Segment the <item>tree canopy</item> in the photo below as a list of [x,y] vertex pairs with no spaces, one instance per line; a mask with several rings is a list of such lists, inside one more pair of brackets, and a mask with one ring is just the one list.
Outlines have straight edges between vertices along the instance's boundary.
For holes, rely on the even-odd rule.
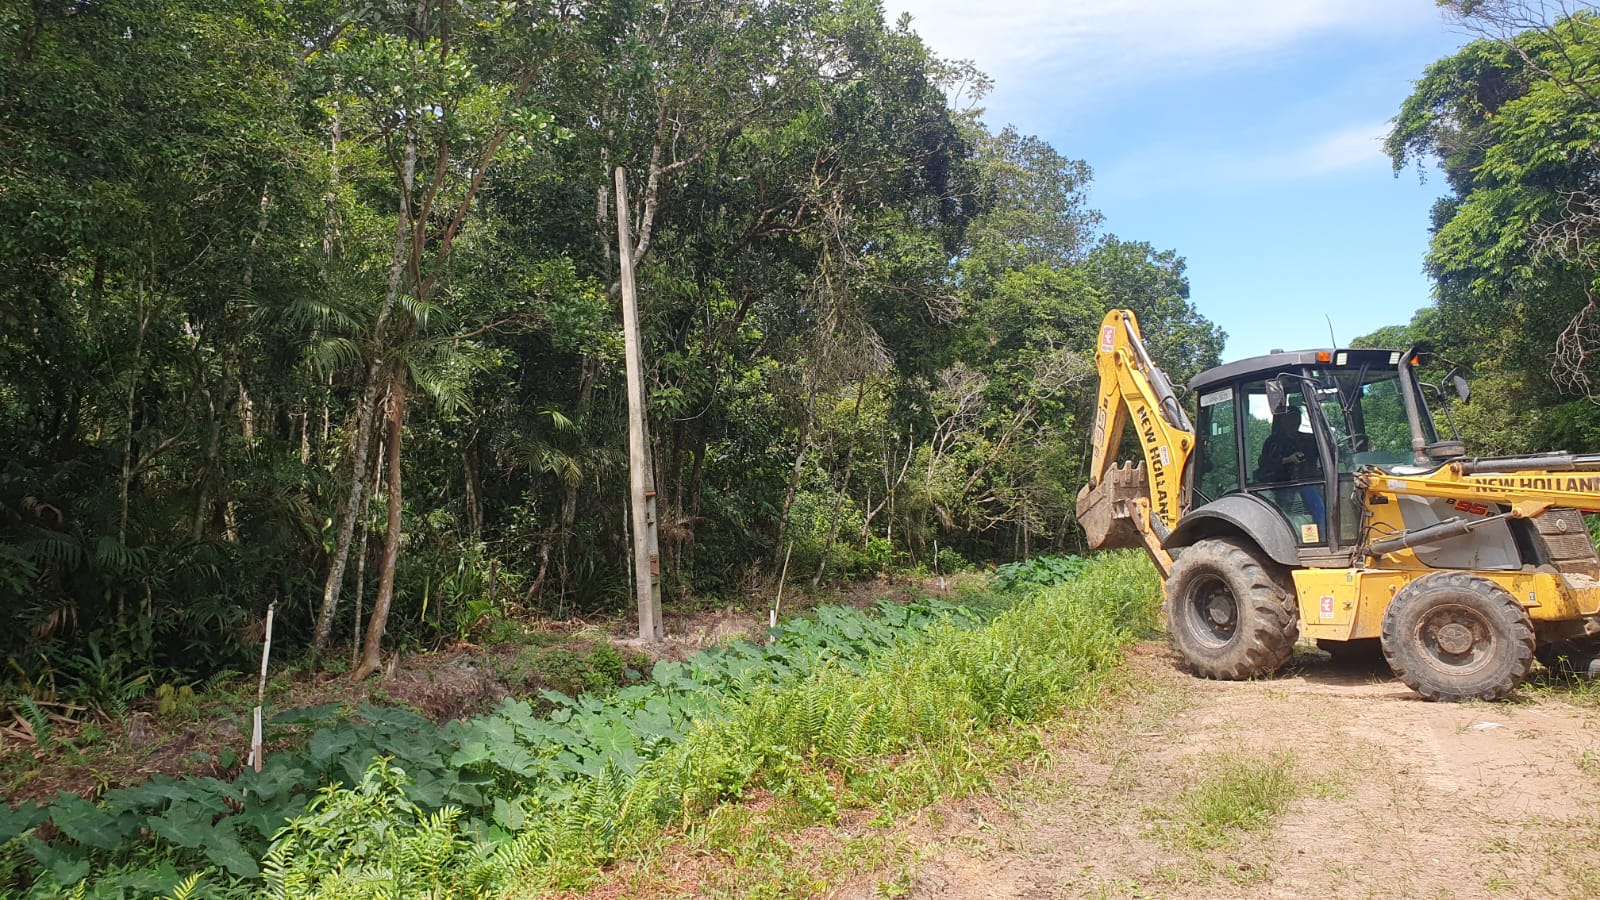
[[[1079,483],[1093,331],[1108,304],[1133,306],[1162,354],[1184,373],[1215,362],[1222,336],[1190,303],[1181,257],[1104,233],[1087,197],[1090,167],[1035,137],[978,123],[983,75],[932,54],[906,22],[885,23],[877,4],[818,0],[593,4],[576,0],[340,2],[110,0],[93,3],[10,3],[0,10],[0,477],[0,608],[14,677],[48,693],[80,682],[96,651],[134,682],[141,671],[189,677],[247,664],[268,604],[277,603],[278,640],[326,649],[363,638],[361,673],[395,640],[431,642],[469,635],[487,616],[618,609],[627,595],[626,473],[617,258],[628,252],[638,267],[667,599],[734,593],[789,569],[810,578],[1005,559],[1075,542],[1070,502]],[[633,237],[618,245],[610,184],[613,166],[630,170]]]
[[1477,370],[1483,402],[1463,415],[1479,450],[1507,452],[1600,447],[1600,252],[1600,64],[1600,17],[1592,7],[1508,2],[1441,2],[1483,37],[1428,67],[1399,111],[1385,145],[1398,171],[1408,165],[1440,167],[1450,192],[1436,204],[1427,266],[1436,286],[1436,305],[1420,313],[1407,329],[1381,336],[1391,342],[1427,339],[1453,360]]

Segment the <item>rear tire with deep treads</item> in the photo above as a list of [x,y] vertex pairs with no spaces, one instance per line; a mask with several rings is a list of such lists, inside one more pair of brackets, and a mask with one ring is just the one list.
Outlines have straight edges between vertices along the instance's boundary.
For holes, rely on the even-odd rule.
[[1427,699],[1436,701],[1497,700],[1508,696],[1525,680],[1534,660],[1535,634],[1527,612],[1508,591],[1488,579],[1460,572],[1437,572],[1418,578],[1401,589],[1391,601],[1383,619],[1382,640],[1385,657],[1397,678]]
[[1172,643],[1196,674],[1215,679],[1240,680],[1273,674],[1289,661],[1298,633],[1298,611],[1290,574],[1246,541],[1233,538],[1208,538],[1185,548],[1175,561],[1165,586],[1167,619]]

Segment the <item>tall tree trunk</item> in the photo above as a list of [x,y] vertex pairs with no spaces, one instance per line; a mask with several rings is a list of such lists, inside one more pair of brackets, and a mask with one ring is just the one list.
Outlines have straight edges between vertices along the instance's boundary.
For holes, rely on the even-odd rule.
[[483,509],[476,456],[475,438],[463,445],[461,453],[466,511],[471,543],[475,545],[482,540]]
[[385,449],[382,439],[378,438],[374,466],[374,475],[368,503],[362,509],[361,534],[357,558],[356,591],[353,613],[353,631],[351,651],[351,666],[353,670],[359,664],[359,648],[362,641],[362,620],[368,550],[370,497],[376,496],[380,486],[381,472],[384,467]]
[[383,556],[379,574],[379,583],[365,637],[361,662],[351,676],[352,680],[360,681],[381,667],[381,646],[393,597],[394,582],[402,530],[402,501],[401,484],[402,432],[406,403],[405,373],[401,370],[391,381],[388,415],[387,460],[388,470],[387,522]]
[[368,466],[367,448],[371,438],[375,408],[378,400],[379,387],[376,376],[371,376],[371,382],[363,391],[359,399],[356,433],[354,441],[350,492],[324,588],[324,594],[314,631],[312,648],[319,651],[326,648],[332,632],[355,529],[365,499],[365,484]]
[[[222,375],[215,386],[209,383],[200,342],[195,347],[196,366],[205,408],[207,438],[204,463],[200,470],[196,493],[196,505],[192,527],[192,538],[197,541],[203,537],[204,527],[213,498],[213,486],[228,483],[223,476],[220,453],[223,409],[218,399],[227,387],[237,369],[238,375],[236,384],[242,433],[247,441],[253,439],[253,408],[245,383],[245,365],[234,363],[238,358],[237,330],[230,328],[222,354]],[[260,194],[256,227],[251,239],[241,275],[242,293],[247,303],[253,298],[253,279],[254,259],[260,248],[268,222],[270,182],[264,182]],[[225,496],[223,503],[232,503]]]
[[[212,386],[206,383],[202,373],[199,378],[203,385],[201,393],[204,402],[207,434],[204,463],[199,474],[196,495],[196,501],[191,530],[191,540],[198,541],[202,539],[211,503],[211,486],[214,480],[220,481],[220,463],[221,417]],[[223,380],[227,379],[226,365]]]
[[697,442],[694,451],[694,461],[689,479],[689,514],[692,519],[699,519],[702,507],[705,461],[709,438],[704,427],[698,430]]
[[[244,296],[247,302],[253,302],[253,266],[255,257],[259,250],[269,223],[270,193],[270,180],[263,184],[258,203],[258,212],[256,228],[249,245],[249,251],[241,280]],[[236,367],[238,372],[237,391],[242,435],[247,442],[254,441],[254,405],[246,384],[246,367],[241,361]],[[227,360],[237,358],[239,343],[234,343],[224,352],[225,372],[228,367]]]
[[241,425],[241,433],[247,442],[254,439],[254,405],[247,388],[241,378],[238,387],[238,407],[240,411]]
[[322,240],[322,254],[321,273],[324,284],[327,280],[328,267],[332,259],[335,243],[337,219],[336,208],[341,174],[340,170],[339,143],[341,135],[340,106],[335,102],[331,117],[329,147],[329,189],[326,195],[324,228]]
[[[388,321],[400,291],[403,273],[409,256],[409,239],[411,232],[411,200],[415,183],[416,153],[415,135],[407,130],[406,143],[394,246],[386,292],[372,329],[364,390],[357,411],[357,431],[354,443],[350,493],[324,589],[324,594],[314,631],[312,648],[319,651],[325,648],[331,636],[356,522],[360,515],[367,467],[367,456],[384,359],[383,348]],[[391,445],[391,458],[398,458],[398,445]]]
[[331,411],[329,399],[333,390],[333,377],[331,372],[327,375],[322,406],[320,441],[317,448],[317,460],[319,465],[325,465],[328,457],[328,447],[331,430]]

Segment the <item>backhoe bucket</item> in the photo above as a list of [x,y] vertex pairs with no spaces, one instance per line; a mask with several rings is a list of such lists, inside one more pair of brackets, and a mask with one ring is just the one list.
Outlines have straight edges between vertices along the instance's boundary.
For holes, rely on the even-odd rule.
[[1078,522],[1085,532],[1090,549],[1144,548],[1144,542],[1129,513],[1127,500],[1149,496],[1149,484],[1144,465],[1141,461],[1110,466],[1099,485],[1085,485],[1079,492],[1076,509]]

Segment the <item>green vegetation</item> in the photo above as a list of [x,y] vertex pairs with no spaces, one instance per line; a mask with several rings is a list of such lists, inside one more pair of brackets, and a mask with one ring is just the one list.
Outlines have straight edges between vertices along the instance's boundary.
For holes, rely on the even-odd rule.
[[1183,791],[1178,800],[1179,807],[1174,838],[1193,850],[1204,851],[1233,846],[1243,834],[1265,831],[1271,827],[1301,790],[1295,775],[1295,760],[1282,752],[1263,757],[1240,755],[1218,755],[1204,760],[1202,777]]
[[602,637],[588,646],[531,647],[521,653],[510,666],[507,674],[513,686],[547,685],[554,691],[571,696],[585,694],[606,695],[627,684],[641,680],[650,668],[650,660],[641,654],[623,654]]
[[[0,12],[0,482],[0,649],[11,662],[0,696],[85,707],[112,719],[154,703],[156,685],[193,686],[221,669],[254,670],[267,606],[276,602],[274,656],[283,661],[359,643],[353,676],[373,672],[385,650],[479,638],[528,613],[561,617],[619,610],[628,591],[623,386],[617,305],[619,251],[636,258],[668,604],[732,597],[780,571],[811,580],[897,570],[935,571],[1069,549],[1094,329],[1108,305],[1135,308],[1153,347],[1177,379],[1216,359],[1222,334],[1190,305],[1181,257],[1103,232],[1087,198],[1090,168],[1034,137],[980,124],[983,74],[933,55],[907,25],[884,22],[878,6],[837,0],[663,4],[113,0],[6,5]],[[610,173],[629,168],[636,232],[618,248]]]
[[1435,205],[1433,237],[1427,264],[1436,286],[1436,302],[1404,326],[1389,327],[1360,339],[1358,346],[1402,346],[1425,340],[1446,358],[1473,371],[1474,401],[1454,414],[1472,453],[1513,453],[1562,449],[1600,451],[1600,308],[1595,299],[1600,288],[1600,199],[1593,190],[1600,143],[1600,103],[1589,74],[1600,60],[1600,17],[1586,6],[1507,4],[1440,0],[1472,30],[1487,36],[1430,66],[1400,110],[1386,145],[1396,167],[1440,165],[1450,192]]
[[882,605],[874,615],[836,606],[781,626],[765,644],[738,643],[653,669],[650,683],[625,687],[607,697],[545,694],[558,708],[542,718],[529,701],[508,700],[488,715],[439,727],[405,711],[362,708],[352,717],[329,708],[277,716],[275,728],[302,728],[303,750],[274,753],[264,773],[244,772],[231,783],[209,778],[157,779],[144,786],[108,791],[97,804],[62,794],[44,810],[26,805],[0,819],[0,870],[15,887],[31,884],[31,896],[50,896],[74,886],[90,886],[90,897],[170,891],[191,871],[206,869],[196,897],[248,893],[264,883],[283,896],[364,896],[362,884],[402,866],[425,889],[455,897],[513,883],[577,885],[618,856],[707,818],[724,803],[762,794],[786,806],[790,826],[829,821],[844,807],[875,807],[890,813],[980,785],[987,770],[972,757],[990,732],[1087,701],[1114,669],[1133,626],[1154,614],[1155,578],[1143,558],[1124,554],[1100,558],[1071,583],[1021,594],[1011,603],[979,602],[975,612],[948,604]]
[[1008,563],[997,567],[993,576],[993,583],[998,590],[1025,589],[1050,586],[1068,581],[1080,574],[1087,561],[1077,557],[1040,556],[1029,560]]

